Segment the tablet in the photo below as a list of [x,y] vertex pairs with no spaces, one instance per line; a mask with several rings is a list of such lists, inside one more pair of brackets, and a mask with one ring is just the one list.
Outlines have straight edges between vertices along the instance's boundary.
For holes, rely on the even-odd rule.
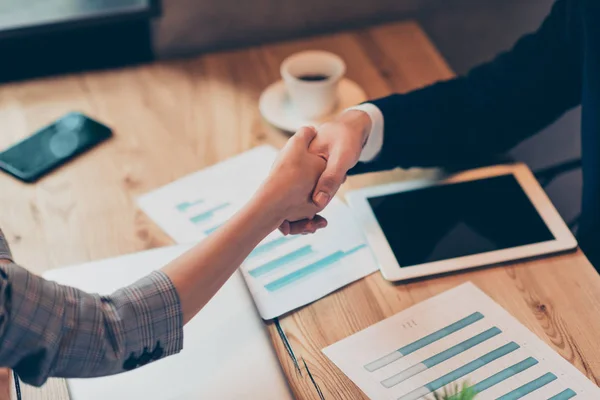
[[576,240],[529,169],[523,163],[483,168],[468,171],[437,181],[404,182],[366,188],[347,193],[347,199],[355,214],[379,263],[384,278],[393,281],[409,279],[571,250],[577,247]]

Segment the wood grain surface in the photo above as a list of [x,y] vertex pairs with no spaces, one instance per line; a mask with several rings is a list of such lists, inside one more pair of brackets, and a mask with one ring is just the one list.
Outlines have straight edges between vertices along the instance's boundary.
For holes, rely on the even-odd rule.
[[[0,86],[0,148],[6,147],[67,112],[77,109],[112,127],[115,137],[30,186],[0,173],[0,222],[18,262],[37,273],[61,266],[125,254],[173,243],[136,206],[134,198],[187,174],[266,142],[280,147],[287,139],[287,135],[263,123],[256,106],[262,89],[279,78],[279,65],[288,54],[305,49],[323,49],[335,52],[346,60],[348,77],[363,87],[370,98],[410,90],[454,75],[417,24],[408,22],[318,37],[124,69],[79,74]],[[298,399],[320,399],[315,383],[326,399],[357,399],[366,397],[321,353],[322,348],[422,300],[470,279],[596,383],[600,380],[600,348],[597,344],[597,334],[600,330],[600,278],[580,252],[520,264],[485,269],[399,285],[389,284],[376,273],[280,320],[280,324],[301,364],[298,371],[284,348],[274,324],[267,326],[293,391]],[[345,187],[357,188],[367,185],[435,173],[435,171],[396,171],[350,178]],[[1,382],[7,381],[0,376],[0,394],[7,393]],[[45,398],[60,398],[50,394]]]

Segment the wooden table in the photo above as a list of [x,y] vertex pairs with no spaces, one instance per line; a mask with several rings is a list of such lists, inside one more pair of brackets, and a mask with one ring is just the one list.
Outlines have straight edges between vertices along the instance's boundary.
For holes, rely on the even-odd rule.
[[[33,185],[25,185],[1,173],[0,179],[0,224],[7,235],[17,261],[38,273],[63,265],[84,262],[171,244],[171,240],[136,207],[135,197],[190,173],[264,142],[281,146],[288,137],[263,123],[256,107],[261,90],[279,77],[279,65],[286,56],[301,49],[316,48],[337,52],[348,63],[347,75],[365,89],[369,97],[383,96],[395,91],[403,92],[454,75],[418,25],[408,22],[230,52],[210,54],[187,60],[171,61],[115,71],[97,72],[0,86],[0,147],[6,146],[66,112],[76,108],[110,125],[116,137]],[[367,398],[321,352],[322,348],[433,295],[470,279],[596,383],[600,380],[600,347],[596,338],[600,329],[600,279],[581,252],[516,265],[492,268],[399,285],[388,284],[376,273],[280,320],[301,369],[297,369],[281,341],[275,325],[269,325],[274,344],[296,398],[319,399],[315,383],[326,399]],[[423,174],[423,171],[396,172],[352,177],[345,187],[356,187]]]

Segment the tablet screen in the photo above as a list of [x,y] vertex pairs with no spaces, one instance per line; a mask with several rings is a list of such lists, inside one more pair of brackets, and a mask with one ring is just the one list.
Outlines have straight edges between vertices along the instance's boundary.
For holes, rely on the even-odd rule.
[[369,198],[369,203],[400,265],[405,267],[536,243],[555,239],[513,175],[509,174],[478,180],[435,186],[404,192]]

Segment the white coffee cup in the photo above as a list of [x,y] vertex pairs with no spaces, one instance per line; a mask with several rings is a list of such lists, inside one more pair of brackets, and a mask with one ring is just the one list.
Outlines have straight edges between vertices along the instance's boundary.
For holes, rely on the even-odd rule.
[[338,97],[338,84],[345,73],[346,67],[344,61],[338,56],[328,51],[305,51],[294,54],[285,59],[281,66],[280,72],[285,83],[288,94],[295,112],[299,117],[307,119],[316,119],[332,113],[337,105]]

